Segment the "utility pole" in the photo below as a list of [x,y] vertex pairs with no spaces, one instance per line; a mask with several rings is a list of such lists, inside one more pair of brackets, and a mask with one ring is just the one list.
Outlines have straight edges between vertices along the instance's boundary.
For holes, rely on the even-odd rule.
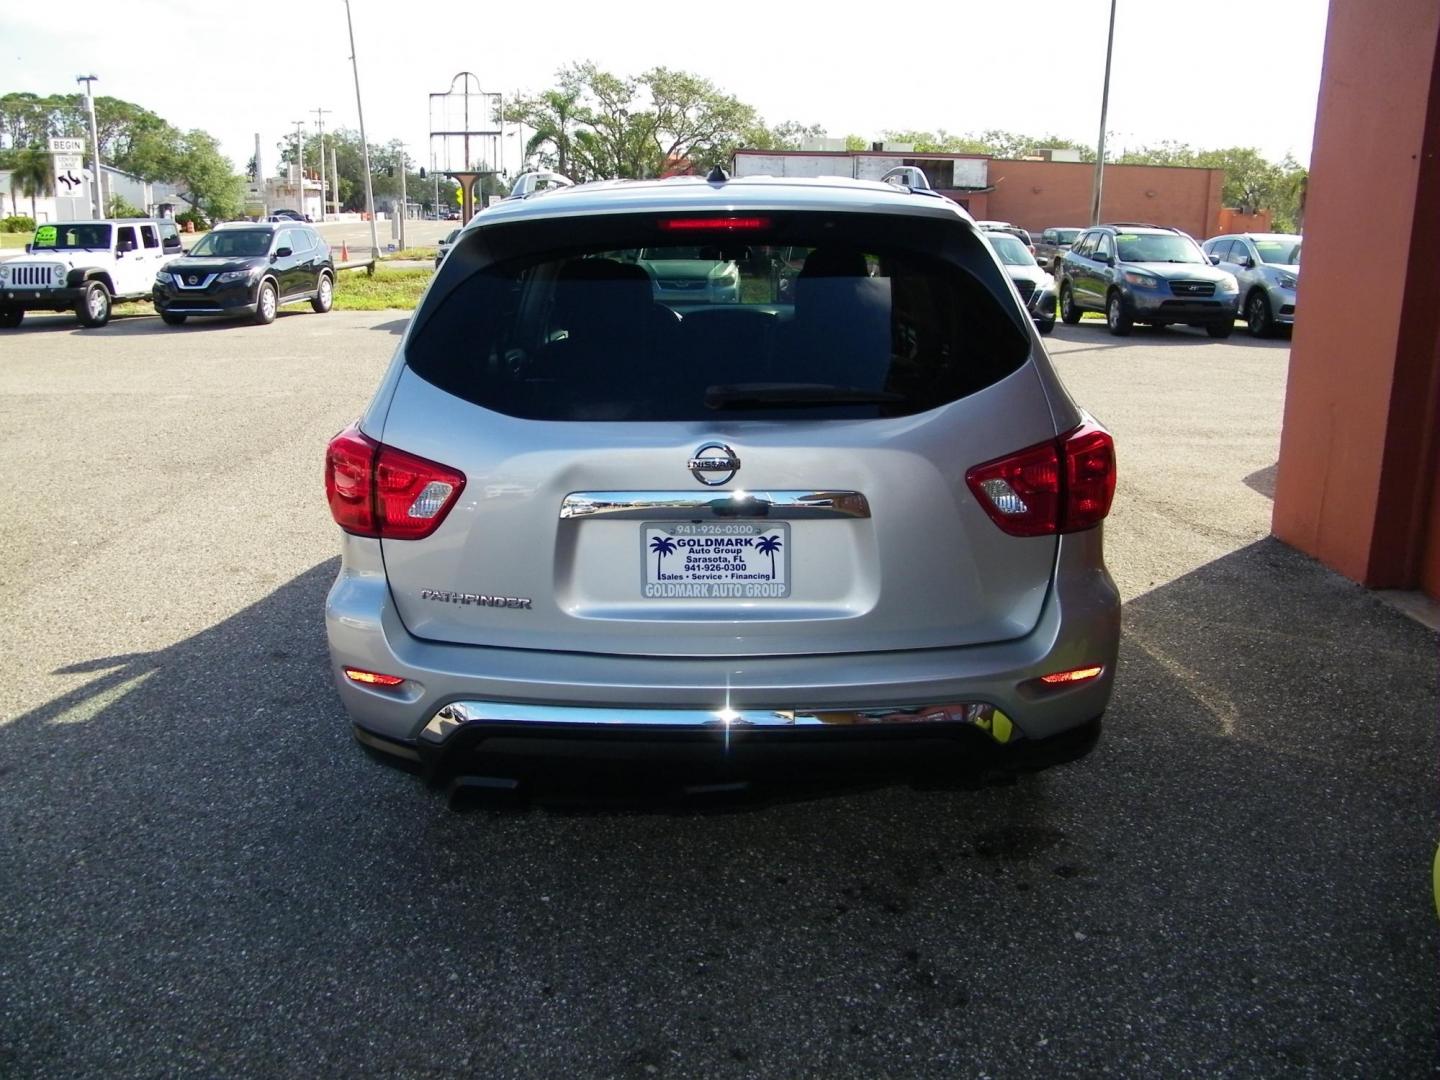
[[339,190],[339,182],[335,144],[332,142],[330,149],[330,174],[333,190],[333,210],[337,217],[340,213],[341,204]]
[[360,84],[354,43],[353,22],[351,15],[350,0],[345,0],[347,15],[347,25],[351,49],[351,59],[356,91],[357,113],[361,138],[367,212],[370,222],[370,231],[372,243],[371,258],[378,262],[380,255],[375,219],[373,191],[368,147],[363,118],[363,108],[361,102]]
[[1111,5],[1100,118],[1099,133],[1093,187],[1091,218],[1090,222],[1091,226],[1100,224],[1107,116],[1117,0],[1111,0]]
[[408,214],[408,201],[406,181],[407,159],[404,144],[400,143],[400,149],[398,166],[400,174],[400,210],[398,242],[400,251],[406,248],[406,222]]
[[326,188],[324,127],[323,114],[333,111],[323,108],[315,108],[314,112],[317,117],[318,140],[320,145],[319,154],[321,193],[320,216],[320,222],[326,221]]
[[305,215],[304,186],[304,141],[303,130],[304,120],[292,122],[296,125],[297,153],[297,168],[298,172],[297,179],[297,208],[303,219]]
[[105,210],[103,198],[101,166],[97,124],[92,89],[93,82],[98,81],[98,77],[92,74],[76,77],[77,83],[84,83],[92,149],[92,157],[94,196],[92,219],[98,220],[105,218]]

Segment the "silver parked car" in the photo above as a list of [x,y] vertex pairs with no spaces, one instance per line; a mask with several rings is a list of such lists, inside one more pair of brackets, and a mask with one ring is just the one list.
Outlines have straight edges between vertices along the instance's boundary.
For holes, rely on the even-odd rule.
[[[469,222],[433,281],[367,411],[328,445],[325,490],[341,534],[342,563],[325,608],[334,679],[362,744],[442,775],[505,779],[504,761],[519,745],[545,752],[696,757],[730,777],[778,756],[788,767],[831,752],[922,742],[960,749],[954,760],[1028,769],[1076,758],[1092,747],[1111,692],[1119,634],[1119,598],[1103,561],[1102,529],[1116,482],[1112,438],[1068,396],[994,254],[962,209],[924,188],[865,181],[713,176],[584,185],[507,199]],[[689,259],[695,248],[745,248],[731,300],[668,304],[642,265]],[[781,255],[802,265],[783,295],[772,268]]]
[[998,231],[987,231],[982,233],[997,255],[1041,334],[1049,334],[1053,331],[1056,319],[1056,285],[1054,277],[1039,265],[1022,241],[1012,234]]
[[1240,311],[1251,334],[1258,337],[1269,337],[1280,327],[1293,326],[1302,239],[1301,235],[1248,233],[1213,237],[1202,246],[1213,264],[1233,274],[1237,280],[1240,293]]

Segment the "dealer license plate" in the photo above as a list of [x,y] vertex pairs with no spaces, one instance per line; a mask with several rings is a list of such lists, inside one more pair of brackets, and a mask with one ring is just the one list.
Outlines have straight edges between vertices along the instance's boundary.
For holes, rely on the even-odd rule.
[[688,598],[715,599],[784,598],[790,594],[791,539],[788,523],[730,521],[697,523],[642,523],[641,543],[643,595],[648,598]]

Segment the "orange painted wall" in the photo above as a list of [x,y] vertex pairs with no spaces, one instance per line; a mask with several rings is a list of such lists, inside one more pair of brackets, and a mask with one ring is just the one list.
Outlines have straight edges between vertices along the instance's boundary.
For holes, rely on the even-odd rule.
[[[1105,168],[1101,221],[1136,221],[1179,228],[1202,240],[1217,233],[1224,179],[1224,170],[1135,165],[1110,165]],[[1083,226],[1089,224],[1094,172],[1093,164],[1081,163],[992,159],[989,165],[989,180],[993,190],[989,193],[988,210],[992,218],[1009,221],[1034,233],[1049,226]]]
[[1433,0],[1331,0],[1306,212],[1306,240],[1289,374],[1273,522],[1274,534],[1356,580],[1379,587],[1425,587],[1440,596],[1440,541],[1435,534],[1436,426],[1440,423],[1437,292],[1440,286],[1435,247],[1440,230],[1440,76],[1440,4]]
[[1253,232],[1251,233],[1263,233],[1272,231],[1272,212],[1264,208],[1251,215],[1236,209],[1222,208],[1219,213],[1216,232],[1222,234]]

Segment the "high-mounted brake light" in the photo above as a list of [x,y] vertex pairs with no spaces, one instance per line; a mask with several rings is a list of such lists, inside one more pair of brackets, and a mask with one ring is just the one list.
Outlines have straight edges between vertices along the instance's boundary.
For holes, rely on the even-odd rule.
[[1014,536],[1038,536],[1079,531],[1094,526],[1108,515],[1116,483],[1116,467],[1113,440],[1107,431],[1088,418],[1080,426],[1060,437],[971,468],[965,478],[980,505],[1002,530]]
[[676,232],[731,232],[764,230],[770,227],[770,219],[763,217],[704,217],[702,218],[664,218],[659,221],[660,228],[665,231]]
[[327,448],[325,474],[326,494],[334,520],[344,530],[356,535],[389,539],[421,539],[435,532],[455,503],[466,483],[462,472],[374,441],[353,425],[334,437]]

